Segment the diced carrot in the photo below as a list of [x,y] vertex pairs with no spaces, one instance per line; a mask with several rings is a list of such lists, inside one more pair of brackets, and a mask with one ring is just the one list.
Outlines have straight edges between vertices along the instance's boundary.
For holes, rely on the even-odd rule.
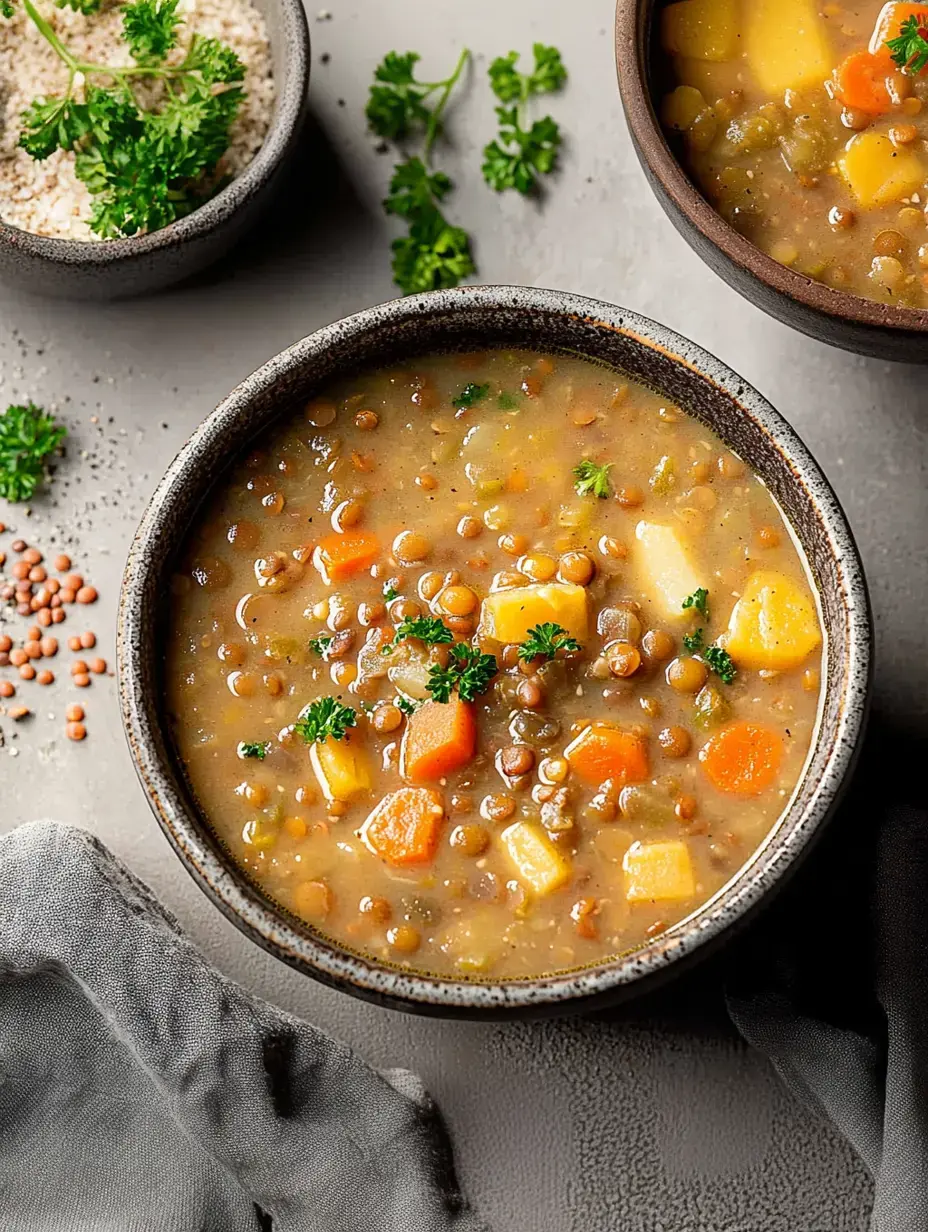
[[448,703],[428,702],[413,713],[408,721],[401,748],[401,770],[403,777],[413,782],[426,782],[439,779],[468,763],[475,754],[477,732],[473,706],[454,695]]
[[316,547],[313,559],[316,567],[326,581],[336,581],[349,577],[370,567],[377,559],[380,553],[380,543],[374,534],[360,532],[334,533],[323,538]]
[[744,797],[759,795],[774,783],[782,760],[783,744],[781,736],[774,729],[748,722],[737,722],[726,727],[713,736],[700,752],[699,757],[704,772],[711,783],[721,792]]
[[885,4],[879,14],[869,46],[870,53],[875,53],[884,48],[887,41],[900,36],[903,24],[912,17],[916,18],[920,27],[928,28],[928,3],[891,2]]
[[649,755],[645,738],[635,733],[604,725],[586,727],[567,748],[564,755],[572,769],[586,782],[597,785],[611,779],[619,783],[637,783],[647,780],[649,773]]
[[360,836],[370,850],[391,865],[402,866],[427,863],[433,858],[437,847],[444,810],[442,799],[438,792],[422,787],[404,787],[386,795],[370,814],[361,829]]
[[885,79],[896,70],[888,50],[884,46],[874,53],[864,50],[851,53],[834,71],[834,88],[837,98],[846,106],[871,115],[879,115],[888,112],[893,104]]

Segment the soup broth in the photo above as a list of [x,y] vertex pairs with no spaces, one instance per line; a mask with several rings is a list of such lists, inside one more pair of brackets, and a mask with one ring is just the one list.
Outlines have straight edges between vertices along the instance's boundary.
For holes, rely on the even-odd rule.
[[166,671],[167,702],[177,748],[204,815],[239,865],[271,898],[339,945],[388,963],[458,979],[519,978],[591,964],[644,943],[698,908],[733,876],[776,824],[800,777],[818,720],[823,648],[816,602],[803,559],[765,485],[710,430],[658,395],[582,358],[502,350],[430,357],[339,382],[281,421],[220,482],[189,535],[172,592]]

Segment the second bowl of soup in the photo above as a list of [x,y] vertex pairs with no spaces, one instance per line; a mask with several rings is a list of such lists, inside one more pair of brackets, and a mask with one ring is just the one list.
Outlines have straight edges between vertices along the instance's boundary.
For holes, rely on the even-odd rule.
[[[739,917],[790,861],[828,810],[853,750],[862,716],[852,688],[866,692],[867,619],[855,554],[825,483],[775,416],[761,426],[710,376],[674,357],[660,328],[624,315],[613,323],[582,300],[556,308],[545,294],[483,289],[377,309],[299,347],[259,375],[201,429],[168,476],[130,562],[123,620],[124,699],[137,761],[171,837],[228,911],[289,960],[358,991],[426,1009],[523,1009],[607,993],[655,973]],[[180,548],[152,561],[152,541],[185,508]],[[205,498],[193,508],[181,481],[194,471]],[[231,458],[217,481],[206,458],[220,445]]]

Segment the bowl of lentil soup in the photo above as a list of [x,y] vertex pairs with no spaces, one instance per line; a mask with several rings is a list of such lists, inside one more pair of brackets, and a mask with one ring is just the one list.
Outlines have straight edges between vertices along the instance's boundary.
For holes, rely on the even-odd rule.
[[776,318],[826,342],[875,357],[924,362],[928,355],[928,152],[928,77],[918,47],[928,48],[928,5],[870,0],[840,0],[824,5],[802,0],[618,0],[616,52],[620,90],[636,151],[655,193],[673,223],[704,260],[733,287]]
[[857,752],[869,687],[870,627],[866,590],[852,538],[828,484],[791,430],[758,394],[711,356],[659,325],[604,303],[537,289],[468,287],[392,302],[323,329],[280,355],[241,385],[195,432],[160,484],[131,548],[122,591],[118,645],[123,715],[135,764],[157,817],[191,874],[239,927],[287,963],[360,996],[419,1012],[493,1017],[564,1011],[637,993],[730,934],[783,879],[829,816]]

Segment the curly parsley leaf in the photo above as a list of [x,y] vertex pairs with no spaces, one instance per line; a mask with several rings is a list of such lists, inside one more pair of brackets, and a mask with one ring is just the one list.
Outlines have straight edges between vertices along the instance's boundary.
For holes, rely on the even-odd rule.
[[15,7],[11,0],[0,0],[0,17],[11,19],[15,14]]
[[99,11],[101,6],[102,0],[55,0],[56,7],[61,8],[69,7],[74,11],[89,15]]
[[469,409],[488,396],[490,388],[489,384],[478,384],[471,382],[466,385],[458,396],[452,400],[452,405],[458,410]]
[[559,50],[537,43],[533,47],[535,59],[534,70],[527,74],[520,73],[517,67],[519,56],[515,51],[493,61],[489,70],[491,88],[503,105],[496,110],[499,127],[498,137],[485,147],[482,169],[485,181],[498,193],[512,188],[525,196],[538,189],[540,177],[550,174],[555,169],[561,138],[559,127],[550,114],[528,125],[526,114],[529,99],[536,95],[553,92],[561,88],[567,76]]
[[393,256],[392,269],[395,283],[405,295],[454,287],[476,271],[470,247],[469,237],[463,229],[449,223],[435,206],[421,211],[410,222],[408,235],[395,240],[392,245]]
[[346,737],[347,730],[356,726],[357,718],[355,710],[340,703],[334,698],[329,696],[317,700],[304,709],[294,726],[294,730],[307,744],[324,743],[327,739],[340,740]]
[[136,0],[123,8],[123,37],[138,64],[157,64],[164,60],[168,52],[176,46],[177,32],[181,19],[177,14],[179,0]]
[[311,652],[321,657],[325,658],[333,639],[332,635],[318,635],[308,640],[308,645]]
[[382,654],[390,654],[395,646],[408,639],[417,639],[428,645],[449,644],[453,642],[453,634],[439,617],[416,617],[414,618],[404,618],[396,629],[392,642],[382,647]]
[[0,417],[0,496],[11,502],[22,502],[31,499],[45,474],[46,460],[58,447],[66,435],[66,429],[56,424],[52,417],[30,402],[26,406],[11,405]]
[[417,703],[406,697],[397,697],[395,700],[396,707],[407,717],[412,715],[418,708]]
[[708,667],[721,679],[724,684],[731,684],[737,675],[737,669],[728,652],[718,646],[714,645],[705,649],[702,656]]
[[697,628],[693,634],[684,635],[682,640],[685,650],[691,654],[697,653],[704,647],[704,636],[702,628]]
[[452,693],[456,689],[462,701],[471,701],[486,691],[498,671],[496,658],[464,643],[458,643],[453,648],[446,668],[435,663],[430,670],[427,688],[434,701],[445,703],[449,701]]
[[391,50],[374,72],[375,83],[371,86],[365,113],[371,131],[384,139],[397,142],[405,139],[417,128],[426,128],[431,114],[425,102],[431,91],[429,86],[415,81],[415,67],[421,58],[416,52],[398,53]]
[[700,587],[695,591],[684,599],[682,606],[683,611],[693,610],[701,614],[704,619],[708,621],[709,617],[709,608],[708,603],[709,593],[707,589]]
[[241,742],[238,746],[238,753],[241,758],[246,759],[257,759],[263,761],[266,757],[270,747],[270,742]]
[[895,65],[908,75],[919,75],[928,65],[928,25],[923,18],[920,23],[918,16],[912,15],[901,24],[899,36],[885,41]]
[[613,464],[596,465],[592,460],[586,459],[573,468],[572,474],[575,480],[575,489],[579,495],[591,494],[600,499],[606,499],[610,493],[610,487],[608,473]]
[[559,650],[580,651],[581,647],[579,642],[569,634],[567,630],[553,622],[544,622],[529,629],[527,639],[519,647],[518,655],[521,660],[528,661],[540,657],[550,660],[554,658]]
[[399,597],[399,592],[394,585],[387,583],[383,590],[383,596],[389,603]]

